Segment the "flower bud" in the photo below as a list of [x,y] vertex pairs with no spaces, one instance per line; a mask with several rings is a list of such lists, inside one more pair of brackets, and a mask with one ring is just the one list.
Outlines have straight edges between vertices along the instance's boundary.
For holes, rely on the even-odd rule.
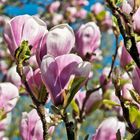
[[19,97],[19,93],[17,87],[12,84],[8,82],[4,83],[0,83],[0,109],[5,110],[3,111],[7,113],[9,112],[14,108],[17,102]]
[[119,129],[121,134],[122,139],[125,135],[126,128],[125,127],[125,123],[123,122],[118,121],[118,119],[114,117],[110,117],[106,119],[99,125],[99,126],[96,131],[96,132],[92,138],[92,140],[116,140],[116,134]]
[[[30,113],[24,112],[22,113],[22,117],[20,127],[20,132],[23,140],[43,140],[43,130],[42,123],[39,116],[38,115],[36,110],[34,109],[29,112]],[[45,113],[46,118],[45,118],[48,124],[51,121],[49,117],[49,114],[47,109]],[[54,131],[54,126],[51,126],[48,131],[48,134],[52,134],[52,131]]]
[[72,76],[77,77],[83,77],[86,79],[88,78],[91,68],[91,67],[90,63],[86,62],[83,62],[81,58],[78,56],[74,54],[64,54],[66,55],[62,55],[55,58],[51,56],[48,55],[44,56],[44,57],[41,64],[41,71],[43,80],[48,92],[49,92],[50,95],[53,102],[56,106],[58,105],[62,105],[64,100],[63,94],[68,88],[68,86]]
[[7,81],[12,83],[17,87],[19,88],[21,85],[22,84],[21,79],[19,75],[16,70],[16,65],[15,65],[11,67],[8,71],[6,79]]
[[132,83],[135,89],[140,96],[140,69],[137,67],[133,70],[132,75]]
[[49,33],[48,31],[47,40],[47,54],[51,55],[55,57],[61,55],[69,53],[73,47],[75,42],[75,38],[73,30],[68,24],[62,24],[58,25],[50,29]]
[[140,21],[140,17],[139,19],[140,15],[140,7],[139,7],[133,16],[133,27],[135,32],[140,33],[140,23],[139,25]]
[[78,53],[81,57],[86,57],[87,53],[89,55],[92,55],[96,49],[100,46],[101,38],[101,36],[99,28],[94,22],[89,22],[89,23],[82,25],[79,29],[76,34],[76,49]]

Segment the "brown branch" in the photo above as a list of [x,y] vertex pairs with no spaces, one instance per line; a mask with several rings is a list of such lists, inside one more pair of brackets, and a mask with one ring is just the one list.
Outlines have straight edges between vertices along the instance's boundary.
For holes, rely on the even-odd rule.
[[[121,11],[119,7],[116,7],[115,3],[114,5],[113,2],[110,0],[106,0],[107,4],[108,2],[109,7],[112,11],[113,15],[117,18],[119,28],[121,33],[123,37],[125,46],[128,52],[131,56],[139,68],[140,68],[140,59],[138,51],[136,44],[136,40],[135,39],[133,27],[132,22],[132,17],[127,15],[126,15],[122,12]],[[123,19],[123,20],[122,22],[121,16]],[[123,22],[124,23],[125,26],[123,26]],[[126,30],[127,28],[128,30],[128,31]],[[125,20],[125,24],[124,22]]]

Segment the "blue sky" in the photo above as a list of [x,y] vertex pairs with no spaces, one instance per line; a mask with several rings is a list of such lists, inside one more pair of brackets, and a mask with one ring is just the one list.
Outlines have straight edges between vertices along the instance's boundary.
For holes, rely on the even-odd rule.
[[[41,7],[38,7],[36,4],[30,3],[23,6],[24,7],[20,7],[12,6],[12,5],[6,8],[5,11],[7,13],[11,16],[20,15],[24,14],[28,14],[32,15],[37,14],[40,9],[41,11]],[[89,5],[84,8],[88,10],[89,10],[92,4],[96,2],[97,0],[90,0],[89,1],[90,4]],[[47,3],[46,0],[41,0],[39,0],[44,2],[42,3],[46,2],[44,3],[48,4],[52,2],[52,0],[47,0]],[[104,0],[98,0],[98,1],[98,2],[102,2]],[[26,0],[21,0],[22,2],[26,2]]]

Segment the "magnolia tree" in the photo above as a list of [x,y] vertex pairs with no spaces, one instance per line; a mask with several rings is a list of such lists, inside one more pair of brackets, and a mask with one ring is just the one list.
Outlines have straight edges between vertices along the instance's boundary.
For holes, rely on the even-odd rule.
[[[87,0],[76,0],[47,2],[30,0],[22,2],[20,1],[12,1],[0,0],[0,27],[1,31],[0,42],[0,123],[0,140],[12,139],[16,136],[25,140],[37,140],[60,139],[76,140],[80,139],[89,140],[119,140],[126,139],[139,140],[140,138],[140,55],[140,4],[139,0],[106,0],[101,3],[97,2],[92,5]],[[29,3],[32,3],[41,8],[37,15],[20,15],[13,17],[4,11],[9,5],[13,5],[19,7]],[[90,4],[90,10],[85,9]]]

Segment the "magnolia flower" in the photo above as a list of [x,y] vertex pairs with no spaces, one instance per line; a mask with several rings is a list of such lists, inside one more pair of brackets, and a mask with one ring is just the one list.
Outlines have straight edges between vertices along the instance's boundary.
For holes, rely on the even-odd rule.
[[47,33],[43,35],[45,36],[43,36],[41,41],[36,51],[36,59],[39,66],[40,66],[41,62],[43,58],[43,56],[47,54],[47,50],[46,43],[47,34]]
[[9,82],[13,83],[15,86],[20,87],[22,83],[21,80],[20,76],[19,75],[16,70],[16,65],[13,66],[8,70],[6,80]]
[[47,44],[47,54],[51,55],[55,57],[61,55],[69,53],[73,47],[75,42],[75,39],[73,29],[67,24],[61,24],[59,25],[58,25],[50,29],[50,31],[48,32],[46,44]]
[[85,6],[89,4],[88,0],[73,0],[72,3],[74,6]]
[[44,57],[41,64],[41,71],[43,80],[48,92],[49,92],[50,95],[52,100],[55,105],[62,105],[63,103],[64,98],[63,97],[63,93],[64,93],[67,88],[68,90],[69,83],[71,80],[72,76],[77,77],[83,77],[87,80],[91,67],[90,63],[86,62],[83,62],[81,58],[78,56],[74,54],[64,54],[66,55],[62,55],[55,58],[51,56],[48,55],[44,56]]
[[84,9],[81,9],[77,11],[75,16],[78,18],[83,19],[86,17],[87,13],[88,12]]
[[6,117],[1,120],[0,121],[0,140],[6,140],[5,137],[6,139],[5,135],[5,132],[10,124],[11,122],[11,117],[12,119],[11,113],[6,114]]
[[[111,85],[111,80],[108,80],[108,76],[111,68],[110,67],[105,67],[102,72],[101,76],[100,76],[100,83],[102,86],[103,91],[106,91],[110,86]],[[108,80],[108,81],[107,81]]]
[[90,55],[94,53],[94,52],[100,45],[101,40],[101,36],[99,28],[94,22],[89,22],[89,23],[82,25],[79,29],[76,34],[76,49],[78,53],[81,57],[85,57],[88,53]]
[[121,134],[122,139],[125,135],[125,128],[126,130],[125,125],[125,123],[123,122],[118,121],[118,119],[114,117],[110,117],[110,118],[105,119],[99,126],[97,129],[95,134],[93,135],[92,140],[116,140],[116,134],[119,129]]
[[102,22],[101,21],[101,25],[104,27],[102,29],[106,30],[111,28],[113,24],[112,20],[112,16],[111,16],[110,12],[106,11],[105,16]]
[[120,91],[122,91],[122,95],[123,99],[133,101],[133,99],[130,93],[130,90],[133,90],[133,86],[132,83],[127,83],[122,86],[122,90]]
[[75,7],[67,7],[66,11],[67,19],[71,22],[75,22],[76,20],[77,8]]
[[119,49],[118,54],[120,59],[120,63],[121,67],[125,69],[128,64],[131,63],[132,59],[132,58],[128,52],[127,51],[124,45],[124,42],[121,47]]
[[43,35],[47,32],[46,24],[41,20],[37,17],[35,17],[27,15],[19,15],[21,16],[17,16],[11,19],[10,22],[7,23],[4,29],[4,38],[7,44],[11,54],[12,54],[13,57],[15,54],[16,49],[21,45],[22,41],[26,40],[27,41],[30,43],[28,44],[32,46],[32,50],[34,53],[37,47],[38,47]]
[[133,70],[132,75],[132,83],[135,89],[138,93],[140,96],[140,69],[137,67]]
[[53,13],[52,24],[54,25],[58,25],[56,24],[62,23],[63,19],[64,18],[62,14],[55,13],[54,15]]
[[10,112],[15,106],[17,102],[19,97],[19,93],[17,87],[12,84],[8,82],[4,83],[0,83],[0,110],[4,110],[5,113]]
[[[89,97],[84,107],[84,110],[86,114],[87,115],[91,113],[95,107],[99,106],[99,104],[102,99],[102,92],[101,91],[97,91],[97,92],[92,93]],[[82,110],[83,103],[85,98],[86,98],[86,91],[83,91],[79,90],[76,94],[74,98],[75,98],[76,103],[78,106],[80,111],[81,110]]]
[[[20,127],[20,132],[23,140],[43,140],[43,130],[42,123],[39,116],[38,115],[36,110],[34,109],[29,112],[30,113],[24,112],[22,113],[22,117]],[[49,117],[49,113],[47,109],[46,111],[46,119],[47,123],[50,123],[51,119]],[[48,134],[51,135],[52,135],[52,134],[54,130],[54,126],[51,126],[48,131]]]
[[130,14],[132,12],[133,8],[131,4],[126,0],[123,0],[121,8],[123,12],[128,13],[126,14]]
[[91,11],[96,15],[97,15],[101,12],[105,10],[104,6],[100,3],[98,2],[96,3],[91,7]]
[[27,66],[23,68],[25,69],[23,70],[25,75],[26,75],[26,80],[28,83],[30,87],[30,88],[32,91],[34,95],[38,100],[42,99],[44,101],[41,97],[42,97],[42,96],[47,94],[47,91],[44,89],[45,87],[42,80],[41,76],[41,72],[39,68],[37,68],[37,69],[33,71],[34,70],[30,67]]
[[52,14],[57,11],[60,6],[60,1],[56,1],[52,2],[49,6],[49,9],[48,9],[51,14],[52,12]]
[[133,16],[133,27],[135,31],[135,32],[140,33],[140,23],[139,25],[140,21],[140,17],[139,19],[140,15],[140,7],[139,7]]

